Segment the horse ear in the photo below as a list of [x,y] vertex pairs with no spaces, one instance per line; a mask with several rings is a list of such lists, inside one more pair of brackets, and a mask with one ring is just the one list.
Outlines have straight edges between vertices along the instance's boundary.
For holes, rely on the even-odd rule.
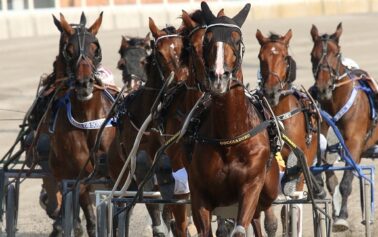
[[251,4],[249,3],[244,6],[244,7],[237,15],[233,17],[233,19],[239,27],[241,27],[245,21],[247,17],[251,7]]
[[203,13],[203,17],[204,17],[206,23],[209,24],[216,18],[210,9],[208,5],[205,1],[202,1],[201,4],[201,9]]
[[337,27],[336,32],[334,34],[333,33],[331,37],[335,40],[337,41],[335,42],[339,42],[339,39],[341,35],[343,30],[342,27],[342,23],[340,22]]
[[319,35],[317,27],[313,24],[310,32],[313,40],[315,42],[319,37]]
[[53,15],[51,16],[53,16],[53,20],[55,25],[62,34],[63,30],[63,29],[59,20]]
[[101,12],[99,17],[97,19],[92,25],[93,26],[89,27],[89,32],[90,32],[94,35],[96,35],[97,34],[102,22],[103,12]]
[[144,43],[145,47],[147,50],[151,49],[151,44],[150,33],[149,31],[144,39]]
[[187,28],[192,29],[196,27],[197,23],[194,21],[193,20],[185,10],[182,10],[182,19],[184,24]]
[[62,13],[60,13],[60,23],[61,27],[65,33],[66,32],[69,35],[73,35],[74,33],[74,29],[72,27],[66,20]]
[[126,36],[122,36],[122,38],[121,45],[125,47],[128,47],[129,45],[128,40],[129,42],[129,38]]
[[86,25],[86,17],[83,11],[80,18],[80,24],[84,26]]
[[259,29],[257,29],[256,36],[256,37],[258,41],[261,46],[265,44],[267,40],[267,38],[263,35]]
[[292,37],[292,30],[291,29],[283,36],[283,40],[286,45],[288,45],[290,40]]
[[225,16],[224,9],[223,7],[219,12],[218,11],[217,17]]
[[161,31],[156,25],[152,18],[150,16],[149,18],[149,28],[152,34],[155,39],[158,38],[163,35]]

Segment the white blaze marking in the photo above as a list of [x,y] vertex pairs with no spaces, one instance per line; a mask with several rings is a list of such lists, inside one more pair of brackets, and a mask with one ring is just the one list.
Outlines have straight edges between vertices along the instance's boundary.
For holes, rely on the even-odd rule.
[[272,47],[271,50],[273,54],[278,54],[278,50],[274,47]]
[[223,42],[217,42],[217,46],[216,63],[216,67],[215,71],[216,75],[223,75],[224,73],[224,53]]
[[176,46],[172,43],[170,46],[171,49],[174,49],[175,47]]

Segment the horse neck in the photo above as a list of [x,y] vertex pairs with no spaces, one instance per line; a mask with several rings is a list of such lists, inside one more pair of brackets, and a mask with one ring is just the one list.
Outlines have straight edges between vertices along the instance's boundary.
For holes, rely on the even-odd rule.
[[279,103],[275,106],[272,107],[273,112],[277,115],[277,116],[293,110],[293,109],[298,108],[298,100],[294,95],[290,94],[280,98]]
[[[331,99],[326,101],[320,101],[321,104],[324,110],[325,110],[332,116],[339,112],[341,108],[345,105],[350,97],[351,94],[354,87],[354,82],[350,82],[352,83],[347,83],[339,87],[337,87],[333,90]],[[339,71],[339,75],[343,75],[346,71],[346,70],[345,66],[341,65],[341,67]],[[347,77],[343,80],[351,80],[351,78]]]
[[151,55],[147,57],[147,62],[145,68],[147,77],[147,81],[146,82],[145,87],[151,88],[158,89],[162,88],[163,82],[163,78],[161,78],[160,73],[158,67],[158,62],[155,62],[153,55],[152,53]]
[[152,55],[147,57],[147,63],[145,67],[147,78],[146,85],[138,90],[141,90],[139,94],[129,109],[132,114],[133,114],[140,124],[142,123],[150,112],[152,106],[159,92],[162,87],[163,83],[156,65],[154,65],[153,59]]
[[56,59],[53,64],[53,70],[56,76],[56,78],[62,78],[67,76],[66,67],[66,63],[65,63],[62,55],[61,54],[57,56]]
[[257,123],[258,119],[254,110],[253,110],[251,105],[248,101],[244,93],[244,88],[240,87],[232,89],[230,92],[220,97],[215,97],[210,108],[211,127],[210,125],[211,132],[214,137],[223,138],[231,138],[239,135],[253,128],[253,125]]

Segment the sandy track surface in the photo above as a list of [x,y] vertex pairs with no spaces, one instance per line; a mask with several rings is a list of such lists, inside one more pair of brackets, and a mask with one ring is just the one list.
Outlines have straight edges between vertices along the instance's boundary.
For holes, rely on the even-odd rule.
[[[311,50],[312,44],[309,33],[311,24],[316,24],[321,32],[334,32],[337,24],[342,20],[344,28],[344,32],[341,38],[342,50],[345,56],[351,57],[374,76],[378,78],[378,61],[376,44],[378,36],[378,14],[366,14],[364,15],[349,15],[339,16],[287,19],[255,21],[247,21],[243,28],[246,50],[243,65],[245,80],[255,86],[257,65],[258,44],[254,37],[257,27],[265,34],[272,31],[282,34],[286,33],[288,29],[292,28],[294,34],[290,48],[290,53],[298,63],[297,83],[309,87],[313,82],[309,55]],[[21,121],[8,119],[20,119],[33,100],[39,77],[42,73],[51,71],[53,61],[58,48],[58,36],[6,40],[0,41],[0,120],[0,154],[4,154],[13,142],[18,130],[18,125]],[[17,236],[22,237],[47,236],[51,230],[51,221],[37,203],[41,184],[40,180],[27,180],[21,184],[19,216]],[[147,28],[118,31],[100,31],[99,38],[103,51],[104,65],[113,71],[120,86],[120,72],[115,68],[118,57],[117,52],[122,34],[145,36]],[[333,236],[363,236],[363,230],[359,200],[358,185],[355,179],[353,186],[353,192],[349,203],[351,231]],[[152,236],[148,218],[144,206],[138,205],[134,211],[132,219],[131,232],[130,236]],[[304,222],[304,236],[313,236],[311,212],[305,207]],[[364,164],[371,164],[372,160],[363,160]],[[69,21],[78,21],[78,19],[69,19]],[[164,26],[164,21],[158,23]],[[376,192],[375,201],[378,196]],[[15,110],[20,112],[8,111]]]

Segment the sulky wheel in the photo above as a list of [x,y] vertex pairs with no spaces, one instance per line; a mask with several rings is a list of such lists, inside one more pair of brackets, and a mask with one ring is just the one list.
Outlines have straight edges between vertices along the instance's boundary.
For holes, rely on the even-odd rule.
[[6,198],[6,228],[7,236],[9,237],[13,237],[15,236],[16,228],[17,208],[16,193],[16,189],[14,185],[15,184],[9,184],[8,187]]
[[63,203],[63,214],[62,218],[63,234],[64,237],[70,237],[72,232],[73,226],[73,195],[72,191],[70,191],[64,196]]

